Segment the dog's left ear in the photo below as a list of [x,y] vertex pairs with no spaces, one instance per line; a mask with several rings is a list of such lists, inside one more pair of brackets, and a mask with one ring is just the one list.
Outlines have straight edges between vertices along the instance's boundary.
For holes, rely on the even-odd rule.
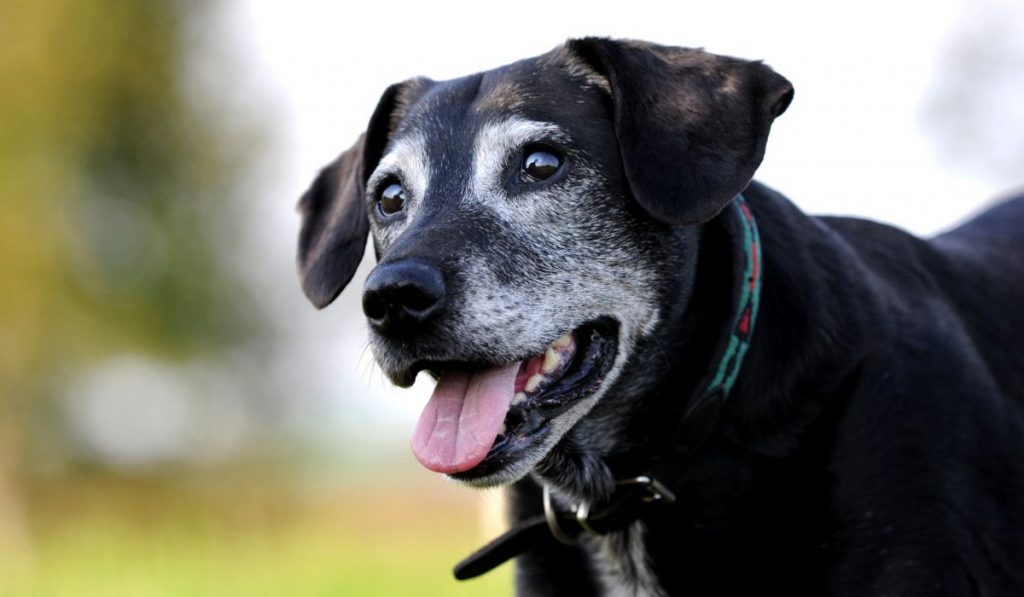
[[372,116],[366,132],[359,137],[355,144],[322,170],[298,203],[297,208],[302,217],[297,256],[297,263],[302,287],[308,299],[319,309],[331,303],[351,280],[363,256],[369,230],[369,224],[364,196],[366,182],[378,163],[394,126],[394,113],[398,98],[409,83],[394,84],[384,92]]
[[711,54],[700,50],[670,47],[640,42],[587,38],[567,42],[568,47],[608,80],[612,97],[614,123],[627,180],[638,203],[654,217],[674,225],[700,224],[712,218],[749,184],[763,157],[772,121],[786,110],[794,94],[790,82],[764,64]]
[[369,228],[360,182],[365,134],[360,136],[354,145],[321,171],[299,201],[297,209],[302,217],[297,258],[298,269],[303,290],[309,300],[319,309],[331,303],[351,279],[363,256]]

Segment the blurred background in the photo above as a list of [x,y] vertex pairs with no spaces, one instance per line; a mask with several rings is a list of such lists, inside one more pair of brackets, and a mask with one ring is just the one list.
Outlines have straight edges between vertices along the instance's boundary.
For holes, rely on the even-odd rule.
[[416,466],[406,445],[430,384],[405,391],[389,388],[371,361],[359,307],[360,276],[330,309],[317,313],[303,298],[294,272],[295,202],[317,171],[359,135],[385,85],[415,75],[450,78],[544,52],[570,36],[594,34],[639,38],[764,60],[795,83],[796,100],[775,126],[760,177],[808,211],[857,214],[930,234],[951,226],[1024,181],[1024,6],[1015,0],[937,0],[926,5],[909,3],[677,2],[670,8],[653,3],[558,2],[488,6],[469,2],[349,3],[243,0],[137,2],[50,0],[0,0],[0,326],[0,595],[509,595],[510,567],[463,585],[450,579],[450,566],[501,528],[500,497],[451,485]]

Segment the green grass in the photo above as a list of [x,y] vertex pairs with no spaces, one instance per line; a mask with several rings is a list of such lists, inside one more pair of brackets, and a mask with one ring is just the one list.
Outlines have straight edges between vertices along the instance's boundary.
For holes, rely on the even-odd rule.
[[29,544],[19,555],[0,559],[0,595],[9,596],[293,596],[510,595],[512,574],[508,565],[481,579],[460,583],[451,578],[451,565],[484,541],[478,526],[480,497],[465,489],[435,485],[391,485],[325,492],[299,498],[249,487],[235,490],[194,491],[119,482],[95,485],[63,484],[37,492],[29,513]]

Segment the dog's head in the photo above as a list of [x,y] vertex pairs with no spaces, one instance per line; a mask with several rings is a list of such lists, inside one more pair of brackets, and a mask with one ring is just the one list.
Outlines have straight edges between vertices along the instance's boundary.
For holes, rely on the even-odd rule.
[[770,125],[793,98],[790,83],[764,65],[688,49],[592,38],[571,41],[545,55],[445,83],[419,78],[387,88],[362,138],[322,172],[298,204],[303,217],[297,258],[304,291],[317,308],[328,305],[351,279],[371,231],[379,263],[365,283],[363,299],[375,358],[393,383],[407,387],[423,369],[439,380],[411,441],[417,458],[428,468],[480,486],[512,481],[533,469],[575,428],[585,427],[588,413],[609,393],[628,392],[636,374],[632,357],[660,325],[667,288],[675,288],[679,301],[680,260],[686,262],[688,231],[712,218],[748,185],[762,158]]

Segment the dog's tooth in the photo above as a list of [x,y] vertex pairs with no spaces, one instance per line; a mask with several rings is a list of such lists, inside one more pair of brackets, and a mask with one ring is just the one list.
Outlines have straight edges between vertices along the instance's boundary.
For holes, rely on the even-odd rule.
[[540,384],[545,378],[539,374],[535,374],[528,379],[524,389],[526,393],[534,392],[538,388]]
[[547,374],[552,372],[559,366],[561,359],[561,355],[558,351],[551,347],[546,350],[542,368],[542,372]]
[[511,402],[511,406],[516,406],[522,403],[526,400],[526,394],[523,392],[517,392],[514,396]]
[[503,422],[500,427],[498,433],[499,437],[500,436],[505,434],[507,430],[506,428],[506,424]]
[[559,349],[565,348],[571,344],[573,340],[571,333],[567,333],[556,340],[552,345],[554,348]]

